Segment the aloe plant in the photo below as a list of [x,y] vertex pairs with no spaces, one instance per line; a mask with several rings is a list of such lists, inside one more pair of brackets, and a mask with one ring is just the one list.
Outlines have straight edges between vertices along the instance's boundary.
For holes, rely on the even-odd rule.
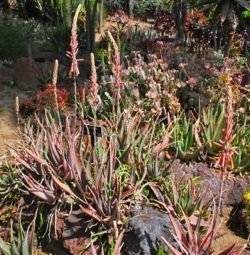
[[224,128],[225,114],[225,105],[220,102],[218,102],[215,107],[211,106],[206,110],[205,108],[202,113],[202,117],[200,121],[201,129],[201,137],[202,143],[206,145],[206,148],[209,153],[213,153],[216,149],[215,148],[214,142],[219,141],[221,137],[223,128]]
[[[20,176],[23,181],[24,188],[35,196],[37,200],[52,204],[56,203],[64,196],[71,197],[88,217],[92,218],[94,222],[107,229],[113,226],[114,222],[121,224],[126,217],[127,213],[126,204],[137,190],[140,184],[144,180],[145,176],[140,180],[131,181],[130,184],[122,184],[116,173],[120,163],[117,158],[118,150],[118,142],[115,135],[111,134],[109,140],[106,138],[90,137],[90,131],[84,119],[81,119],[79,127],[74,131],[74,120],[66,116],[63,125],[64,132],[60,131],[60,126],[58,126],[50,113],[46,112],[44,119],[36,117],[36,128],[32,126],[27,127],[29,147],[27,145],[21,150],[14,150],[12,147],[12,153],[15,158],[22,166],[24,170],[20,172]],[[92,138],[95,142],[91,143]]]
[[186,160],[197,157],[198,155],[199,150],[196,143],[195,136],[195,127],[194,120],[190,117],[188,118],[184,113],[177,117],[174,121],[174,125],[173,140],[174,146],[176,150],[177,156],[178,157],[184,160]]
[[16,241],[14,239],[12,223],[11,226],[11,243],[5,242],[1,237],[0,240],[0,252],[4,253],[2,254],[5,255],[32,255],[32,253],[29,242],[28,237],[29,239],[29,232],[28,230],[25,234],[21,220],[21,213],[19,218],[18,225],[18,240],[16,244]]
[[[179,247],[178,249],[172,246],[166,239],[162,238],[170,251],[175,255],[209,255],[213,254],[211,247],[213,241],[215,237],[216,226],[217,220],[217,211],[216,206],[214,206],[212,218],[211,219],[208,228],[204,234],[200,234],[201,228],[200,221],[201,223],[201,218],[198,218],[197,222],[193,228],[188,217],[183,212],[183,216],[185,220],[185,225],[182,224],[177,218],[173,209],[171,205],[165,205],[165,208],[172,224],[174,231],[174,237],[177,242]],[[238,248],[237,250],[234,250],[234,245],[218,253],[218,255],[239,255],[243,253],[245,249],[245,247]]]

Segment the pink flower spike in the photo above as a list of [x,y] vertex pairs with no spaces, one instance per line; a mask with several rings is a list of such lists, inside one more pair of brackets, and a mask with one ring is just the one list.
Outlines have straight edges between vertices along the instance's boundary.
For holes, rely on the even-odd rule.
[[71,35],[70,48],[71,50],[66,53],[66,56],[71,59],[72,63],[71,62],[71,67],[69,73],[70,77],[77,77],[80,73],[78,66],[78,62],[83,60],[81,59],[77,59],[78,47],[77,28],[77,21],[81,8],[81,4],[79,4],[74,17],[72,25]]

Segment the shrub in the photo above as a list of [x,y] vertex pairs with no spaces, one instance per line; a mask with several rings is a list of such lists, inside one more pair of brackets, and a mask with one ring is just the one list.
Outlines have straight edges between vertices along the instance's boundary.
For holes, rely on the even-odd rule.
[[15,25],[0,25],[0,35],[1,33],[0,42],[0,59],[9,59],[13,60],[19,57],[28,55],[27,54],[27,43],[21,28],[19,26]]
[[[27,99],[22,102],[21,108],[23,113],[25,114],[29,114],[34,112],[35,111],[39,111],[55,106],[54,86],[52,84],[48,84],[45,90],[43,91],[38,91],[34,97],[30,99]],[[63,109],[68,103],[69,102],[68,93],[65,89],[57,89],[57,93],[58,105],[60,109]]]

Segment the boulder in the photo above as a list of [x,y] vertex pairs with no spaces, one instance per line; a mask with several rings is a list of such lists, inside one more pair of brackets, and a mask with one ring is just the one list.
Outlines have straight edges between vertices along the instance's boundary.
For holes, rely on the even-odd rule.
[[174,246],[177,247],[177,244],[174,240],[172,234],[172,226],[171,222],[166,213],[161,212],[156,208],[149,206],[145,206],[138,210],[133,213],[131,221],[126,226],[127,231],[124,237],[124,241],[123,250],[124,254],[131,255],[141,254],[146,255],[156,255],[158,249],[160,245],[166,250],[166,246],[161,237],[163,237]]
[[[218,203],[218,197],[219,197],[222,180],[220,173],[208,167],[206,164],[202,163],[192,162],[188,165],[189,164],[184,164],[179,160],[174,160],[169,166],[171,175],[175,175],[177,183],[186,183],[188,179],[198,177],[201,179],[200,193],[203,194],[205,202],[211,201],[214,197]],[[246,191],[249,185],[249,181],[247,178],[238,176],[236,177],[226,178],[223,191],[223,205],[228,206],[233,206],[239,204],[243,201],[243,195]]]

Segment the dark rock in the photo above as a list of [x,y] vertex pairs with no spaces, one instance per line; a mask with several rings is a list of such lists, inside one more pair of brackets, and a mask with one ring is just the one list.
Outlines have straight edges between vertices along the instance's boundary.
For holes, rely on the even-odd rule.
[[166,213],[161,212],[157,209],[149,206],[144,206],[143,208],[137,211],[133,214],[132,219],[128,224],[126,233],[124,237],[124,244],[123,248],[124,254],[131,255],[139,254],[150,255],[156,255],[159,246],[166,248],[166,246],[163,241],[161,237],[163,237],[176,247],[177,245],[171,233],[172,231],[172,225]]
[[[180,160],[176,160],[171,163],[170,168],[170,173],[176,177],[177,183],[186,183],[188,179],[196,177],[200,177],[201,181],[201,185],[200,194],[204,194],[204,201],[206,202],[210,201],[214,198],[218,200],[219,195],[222,181],[221,178],[220,173],[216,172],[212,169],[209,168],[206,164],[193,162],[188,165],[183,163],[182,164]],[[223,204],[227,206],[232,205],[240,204],[243,199],[243,195],[246,191],[249,185],[249,181],[243,177],[235,177],[233,178],[229,178],[225,180],[224,188],[223,193]]]

